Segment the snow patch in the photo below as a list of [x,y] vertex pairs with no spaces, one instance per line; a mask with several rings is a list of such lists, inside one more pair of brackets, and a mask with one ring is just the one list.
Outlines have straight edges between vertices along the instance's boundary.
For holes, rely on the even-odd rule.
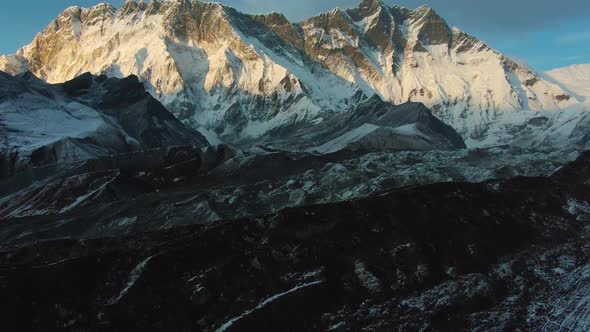
[[131,271],[128,282],[124,288],[121,291],[118,296],[112,299],[108,302],[110,306],[111,305],[117,304],[128,292],[132,288],[135,283],[140,277],[147,265],[153,257],[152,255],[141,262]]
[[360,139],[380,128],[380,127],[372,124],[366,123],[361,126],[350,131],[326,143],[321,146],[314,148],[312,150],[319,153],[330,153],[338,151],[344,149],[347,145]]

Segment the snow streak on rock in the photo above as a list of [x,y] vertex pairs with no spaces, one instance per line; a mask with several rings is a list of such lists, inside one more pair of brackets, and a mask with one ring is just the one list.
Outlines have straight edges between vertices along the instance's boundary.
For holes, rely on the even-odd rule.
[[320,284],[324,282],[323,280],[316,281],[305,283],[297,286],[285,292],[274,295],[268,298],[261,302],[254,308],[246,311],[240,315],[236,317],[229,320],[216,330],[218,332],[223,332],[227,330],[238,321],[249,315],[255,311],[261,309],[275,301],[284,296],[298,291],[304,288]]
[[152,255],[141,262],[130,272],[128,282],[118,295],[118,296],[112,299],[108,303],[111,305],[117,304],[129,291],[134,285],[136,281],[140,278],[142,273],[150,261],[153,257]]

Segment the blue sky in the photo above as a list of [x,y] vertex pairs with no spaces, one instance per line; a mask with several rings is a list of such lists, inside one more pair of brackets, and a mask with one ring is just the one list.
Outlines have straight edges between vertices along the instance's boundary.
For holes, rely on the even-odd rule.
[[[590,63],[590,0],[584,0],[402,0],[384,0],[389,4],[397,4],[411,8],[424,4],[431,6],[445,18],[450,25],[459,27],[483,40],[506,55],[528,64],[538,70],[545,70],[577,63]],[[103,1],[93,0],[2,0],[0,7],[0,54],[8,54],[31,41],[35,34],[40,31],[65,8],[72,5],[87,7]],[[337,6],[345,8],[355,5],[358,1],[350,0],[220,0],[220,2],[233,6],[242,11],[254,13],[267,12],[272,10],[285,13],[290,19],[297,21],[319,12],[331,9]],[[124,0],[112,0],[113,6],[120,6]]]

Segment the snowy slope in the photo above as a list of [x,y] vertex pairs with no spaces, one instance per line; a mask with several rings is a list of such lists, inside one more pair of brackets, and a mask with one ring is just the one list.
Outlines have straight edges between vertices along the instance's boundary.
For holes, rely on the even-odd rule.
[[88,159],[100,156],[130,151],[177,145],[207,145],[205,139],[197,132],[185,127],[146,92],[136,78],[120,79],[108,79],[104,77],[94,77],[88,74],[59,85],[49,85],[29,73],[15,77],[0,71],[0,158],[1,164],[0,177],[11,174],[28,165],[41,166],[50,163],[57,163]]
[[[395,106],[381,100],[378,96],[374,97],[360,103],[355,110],[349,117],[345,117],[339,121],[326,121],[332,130],[326,130],[322,136],[314,137],[313,141],[320,143],[308,150],[321,153],[332,153],[343,149],[380,151],[387,150],[449,150],[466,148],[463,140],[457,132],[434,117],[428,108],[421,104],[415,103],[407,103]],[[322,127],[320,123],[317,127]]]
[[[133,142],[123,131],[103,115],[91,108],[57,93],[43,83],[38,81],[31,77],[22,77],[18,78],[2,73],[0,77],[0,119],[2,136],[1,141],[2,152],[18,151],[22,155],[29,155],[39,148],[53,144],[65,138],[84,139],[96,136],[97,140],[104,139],[112,140],[111,145],[115,147],[127,145],[126,139]],[[61,156],[66,160],[71,159],[85,159],[84,151],[76,150],[71,154]],[[100,148],[97,143],[96,149],[108,153],[108,149]]]
[[474,148],[480,148],[499,145],[507,145],[524,148],[534,148],[542,150],[586,150],[590,148],[590,118],[589,105],[576,105],[567,110],[555,111],[544,111],[528,114],[520,112],[505,115],[493,125],[488,127],[485,138],[481,140],[469,139],[465,142],[467,146]]
[[582,97],[587,101],[590,101],[590,64],[579,64],[567,67],[559,68],[546,72],[545,74],[562,84],[568,89],[574,93]]
[[86,9],[73,6],[67,9],[29,44],[13,55],[0,57],[0,69],[14,74],[27,69],[48,82],[63,82],[84,72],[99,73],[117,77],[135,74],[146,84],[146,88],[181,120],[208,133],[212,139],[249,146],[268,140],[279,131],[286,135],[288,127],[315,123],[357,108],[358,103],[375,94],[392,103],[421,102],[433,109],[435,115],[458,130],[465,139],[484,141],[490,127],[508,113],[564,109],[578,103],[564,89],[510,60],[475,38],[447,24],[436,12],[425,6],[412,10],[396,6],[390,7],[377,0],[363,0],[358,7],[347,10],[336,9],[296,24],[291,23],[282,14],[246,15],[224,5],[193,0],[175,0],[139,2],[128,0],[119,10],[105,3]]
[[312,150],[321,153],[330,153],[338,151],[347,148],[350,144],[355,142],[365,137],[381,127],[372,124],[366,123],[361,126],[350,131]]

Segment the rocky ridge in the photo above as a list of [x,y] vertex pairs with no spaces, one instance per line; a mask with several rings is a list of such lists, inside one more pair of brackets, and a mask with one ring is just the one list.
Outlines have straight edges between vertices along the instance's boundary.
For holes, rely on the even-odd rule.
[[31,167],[41,167],[58,163],[67,163],[115,154],[173,146],[181,146],[192,145],[200,147],[207,146],[208,142],[203,135],[181,123],[144,89],[143,85],[133,76],[122,79],[84,74],[62,84],[50,85],[29,73],[15,76],[0,72],[0,131],[2,135],[0,141],[0,178],[10,177]]

